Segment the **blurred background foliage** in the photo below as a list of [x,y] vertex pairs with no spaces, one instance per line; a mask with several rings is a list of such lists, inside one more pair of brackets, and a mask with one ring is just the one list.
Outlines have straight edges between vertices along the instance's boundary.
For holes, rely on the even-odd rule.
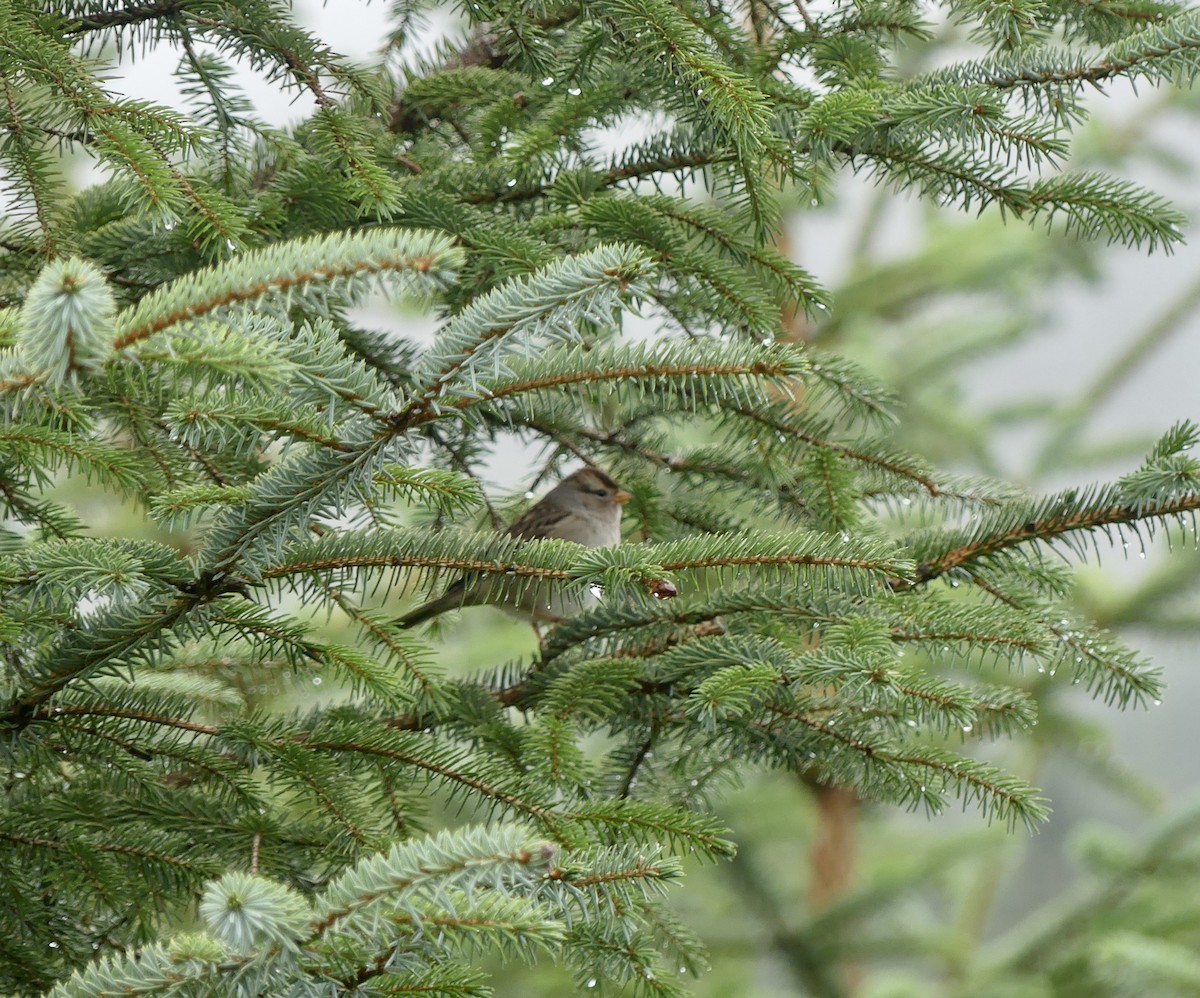
[[[1037,695],[1040,722],[1030,734],[986,747],[1003,753],[1003,765],[1047,791],[1054,816],[1037,835],[983,827],[973,815],[932,819],[876,807],[775,774],[754,776],[725,805],[742,851],[731,866],[697,873],[679,900],[712,951],[714,972],[700,981],[699,994],[774,998],[798,994],[868,998],[947,996],[1195,995],[1200,992],[1200,828],[1194,716],[1200,568],[1192,537],[1173,529],[1149,545],[1117,535],[1076,573],[1075,605],[1166,669],[1166,702],[1117,715],[1069,684],[1035,673],[1017,681]],[[1200,258],[1191,246],[1170,260],[1006,224],[994,211],[973,219],[906,199],[847,174],[815,206],[802,201],[789,216],[786,242],[794,259],[832,283],[834,307],[828,321],[794,323],[797,336],[862,363],[897,392],[903,406],[897,442],[942,469],[1004,477],[1036,493],[1109,476],[1144,452],[1163,420],[1197,413],[1192,381],[1200,355]],[[1196,217],[1198,95],[1168,88],[1133,103],[1117,92],[1077,134],[1069,162],[1078,169],[1102,167],[1149,183]],[[912,59],[922,65],[961,41],[949,30]]]

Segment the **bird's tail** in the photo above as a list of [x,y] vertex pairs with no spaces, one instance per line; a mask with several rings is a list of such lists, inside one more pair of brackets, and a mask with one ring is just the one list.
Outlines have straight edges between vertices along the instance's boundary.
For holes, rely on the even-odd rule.
[[409,628],[414,627],[448,610],[461,608],[464,604],[467,596],[464,586],[461,581],[455,583],[448,588],[443,595],[416,608],[407,614],[396,619],[393,624],[400,628]]
[[393,621],[394,626],[403,629],[414,627],[437,615],[441,610],[435,605],[440,601],[432,601],[400,617]]

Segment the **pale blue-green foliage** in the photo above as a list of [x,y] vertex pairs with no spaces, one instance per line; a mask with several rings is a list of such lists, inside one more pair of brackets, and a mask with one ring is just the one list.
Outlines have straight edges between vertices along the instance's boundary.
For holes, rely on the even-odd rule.
[[203,945],[191,942],[173,951],[169,947],[159,944],[142,948],[136,958],[105,956],[55,986],[48,998],[91,998],[114,994],[152,994],[172,989],[181,992],[185,989],[202,994],[215,993],[214,981],[223,951],[217,944]]
[[160,493],[152,499],[149,508],[150,515],[168,528],[184,526],[208,511],[211,507],[244,502],[251,498],[248,486],[227,486],[202,484],[187,486]]
[[144,600],[150,589],[160,587],[163,572],[178,573],[177,554],[168,546],[144,542],[91,538],[80,538],[69,541],[51,540],[25,548],[0,570],[14,573],[17,592],[23,593],[28,609],[52,609],[86,615],[97,605],[110,606],[117,610],[133,609]]
[[[360,421],[348,426],[340,436],[343,449],[298,449],[253,481],[248,499],[222,512],[209,531],[205,555],[214,569],[225,570],[249,554],[278,557],[298,529],[318,517],[336,518],[368,499],[364,486],[404,454],[402,445],[388,436],[379,436],[372,427]],[[252,575],[257,573],[249,561],[246,570]]]
[[[36,465],[43,471],[67,466],[76,470],[88,480],[97,479],[120,491],[137,491],[145,486],[149,469],[145,457],[127,449],[114,446],[106,440],[83,436],[69,428],[59,428],[14,420],[0,427],[0,442],[7,446],[14,467]],[[12,407],[19,412],[20,403]]]
[[503,375],[509,357],[526,358],[537,356],[549,341],[580,339],[585,328],[613,329],[616,311],[627,297],[637,297],[649,268],[645,256],[635,250],[620,246],[604,246],[581,255],[557,261],[526,278],[515,278],[471,303],[438,333],[431,348],[421,359],[414,376],[424,390],[423,398],[431,403],[450,385],[461,384],[475,390],[479,378]]
[[23,361],[31,373],[45,376],[52,384],[61,384],[70,377],[96,372],[112,354],[116,306],[114,298],[100,269],[90,262],[75,256],[47,264],[30,290],[22,309],[16,334],[16,343]]
[[555,853],[552,847],[531,842],[527,833],[515,826],[491,831],[479,828],[456,834],[444,832],[427,840],[394,845],[386,854],[366,860],[330,884],[315,912],[317,922],[368,931],[395,906],[402,908],[413,899],[453,889],[466,899],[474,894],[519,885],[529,886],[540,879]]
[[445,512],[467,512],[479,506],[483,500],[481,489],[476,481],[456,472],[432,468],[395,465],[388,467],[376,477],[375,483],[382,492],[396,495],[412,503],[422,502]]
[[[509,361],[504,375],[480,380],[464,398],[490,402],[516,395],[515,405],[532,413],[540,409],[537,393],[548,392],[561,393],[571,389],[620,402],[651,396],[658,407],[696,411],[713,407],[760,407],[787,393],[808,368],[805,352],[795,345],[699,341],[691,343],[652,342],[591,347],[553,346],[535,357]],[[589,386],[605,389],[604,394],[588,392]],[[505,412],[513,404],[507,403],[498,409]]]
[[330,645],[324,646],[321,655],[322,664],[327,665],[334,678],[338,678],[358,694],[371,702],[380,704],[389,709],[398,710],[412,707],[417,701],[409,676],[384,655],[369,653],[351,646]]
[[129,351],[139,366],[153,367],[156,374],[181,392],[201,393],[207,387],[240,388],[248,386],[277,389],[295,379],[299,367],[293,346],[289,345],[284,325],[276,316],[244,313],[231,323],[227,317],[215,320],[211,318],[172,327],[134,345]]
[[751,715],[761,711],[761,701],[781,679],[778,668],[769,662],[740,664],[718,670],[698,684],[690,695],[687,709],[690,717],[713,730],[722,722],[736,715]]
[[292,393],[289,399],[299,410],[314,410],[322,414],[325,425],[332,426],[344,417],[357,414],[382,415],[397,403],[394,393],[387,388],[377,372],[346,348],[335,327],[326,321],[319,320],[296,330],[289,330],[288,347],[298,369],[296,383],[291,386]]
[[95,678],[86,688],[73,689],[64,699],[79,704],[96,704],[111,703],[127,696],[146,714],[178,711],[186,715],[217,716],[225,712],[236,711],[245,706],[246,698],[242,693],[217,679],[198,675],[171,675],[164,673],[147,673],[139,676],[133,684],[123,677],[109,676]]
[[313,904],[285,885],[260,875],[230,872],[206,886],[198,908],[208,933],[186,933],[134,955],[99,960],[57,986],[50,998],[80,998],[111,993],[152,993],[171,985],[185,994],[320,994],[322,980],[354,978],[358,968],[371,963],[374,977],[419,989],[437,981],[437,966],[490,950],[531,962],[540,952],[560,955],[576,966],[596,968],[594,953],[582,959],[568,951],[590,939],[629,948],[624,958],[609,954],[615,980],[664,972],[650,942],[669,931],[676,959],[695,966],[703,963],[702,946],[656,905],[668,886],[680,876],[678,862],[650,851],[621,847],[596,847],[566,855],[515,826],[489,828],[473,827],[416,839],[361,862],[329,883]]
[[282,242],[242,254],[234,261],[189,274],[143,298],[136,306],[121,313],[116,328],[117,344],[130,345],[157,332],[231,309],[260,311],[283,318],[291,307],[322,308],[331,297],[343,300],[361,295],[375,282],[390,277],[391,291],[429,297],[445,287],[461,260],[461,253],[445,235],[418,230],[376,228],[360,232],[341,232],[294,241]]
[[246,953],[256,948],[277,947],[292,949],[310,930],[311,907],[305,898],[295,892],[261,877],[232,872],[207,887],[200,901],[199,911],[210,933],[234,953]]

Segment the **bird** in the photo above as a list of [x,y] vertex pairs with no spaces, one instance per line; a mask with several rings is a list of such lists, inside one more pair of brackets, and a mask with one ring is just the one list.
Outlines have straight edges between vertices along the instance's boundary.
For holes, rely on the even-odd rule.
[[[568,540],[587,547],[602,547],[621,543],[620,526],[622,507],[633,496],[620,488],[608,474],[595,467],[585,467],[565,477],[536,504],[515,520],[505,532],[507,536],[527,540],[546,538]],[[409,612],[394,622],[399,628],[411,628],[448,610],[470,605],[493,603],[525,617],[556,622],[584,607],[579,598],[558,598],[549,603],[529,588],[513,599],[510,586],[492,578],[467,575],[450,585],[442,595]]]

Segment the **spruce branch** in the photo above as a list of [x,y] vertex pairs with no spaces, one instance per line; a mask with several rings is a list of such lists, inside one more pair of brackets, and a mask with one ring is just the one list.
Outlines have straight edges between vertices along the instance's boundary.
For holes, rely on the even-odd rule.
[[835,728],[833,721],[816,719],[781,705],[768,703],[764,705],[769,713],[813,731],[819,741],[831,742],[848,750],[856,756],[867,780],[866,791],[915,809],[923,807],[938,814],[946,805],[945,793],[952,788],[965,802],[976,803],[989,819],[999,819],[1010,825],[1021,823],[1032,829],[1049,815],[1046,804],[1031,787],[998,768],[936,749],[907,752],[856,732]]
[[339,233],[277,244],[244,254],[233,261],[191,274],[143,298],[136,306],[118,317],[114,345],[119,351],[170,328],[228,308],[265,303],[278,313],[297,303],[310,302],[330,292],[347,294],[363,289],[371,278],[391,273],[418,293],[431,294],[446,285],[462,258],[446,238],[435,233],[410,230],[373,229],[362,232]]
[[507,379],[479,381],[476,398],[467,397],[453,403],[460,410],[484,402],[489,403],[525,393],[615,382],[616,393],[655,394],[660,405],[695,408],[704,405],[752,404],[765,400],[764,389],[770,386],[790,392],[790,380],[803,375],[807,365],[797,350],[785,344],[758,348],[748,345],[700,343],[693,344],[551,349],[534,360],[509,362]]
[[1146,79],[1156,83],[1179,73],[1194,76],[1198,66],[1197,53],[1200,48],[1200,21],[1194,11],[1183,10],[1168,18],[1155,19],[1153,23],[1127,36],[1109,48],[1104,58],[1094,61],[1072,59],[1064,52],[1052,49],[1024,54],[1021,69],[999,61],[985,68],[981,76],[989,85],[999,88],[1031,88],[1062,83],[1074,87],[1087,83],[1094,84],[1117,78]]
[[932,535],[922,540],[915,553],[918,560],[914,583],[926,582],[960,569],[972,570],[976,566],[986,564],[1000,554],[1025,545],[1036,546],[1051,545],[1059,541],[1070,543],[1074,550],[1082,551],[1075,533],[1091,534],[1115,526],[1136,528],[1143,524],[1196,512],[1200,507],[1200,494],[1187,494],[1137,503],[1122,502],[1119,489],[1111,487],[1087,492],[1072,490],[1033,505],[1011,506],[986,518],[972,531]]
[[173,16],[188,5],[188,0],[152,0],[152,2],[112,9],[95,11],[65,22],[63,26],[64,33],[69,35],[130,25],[152,20]]
[[579,339],[578,324],[585,321],[607,326],[623,294],[636,293],[648,266],[639,252],[613,245],[555,263],[528,278],[515,279],[476,300],[442,329],[430,351],[422,358],[416,373],[419,387],[394,422],[399,430],[437,417],[441,394],[459,384],[472,385],[481,371],[501,366],[504,352],[528,355],[547,338]]

